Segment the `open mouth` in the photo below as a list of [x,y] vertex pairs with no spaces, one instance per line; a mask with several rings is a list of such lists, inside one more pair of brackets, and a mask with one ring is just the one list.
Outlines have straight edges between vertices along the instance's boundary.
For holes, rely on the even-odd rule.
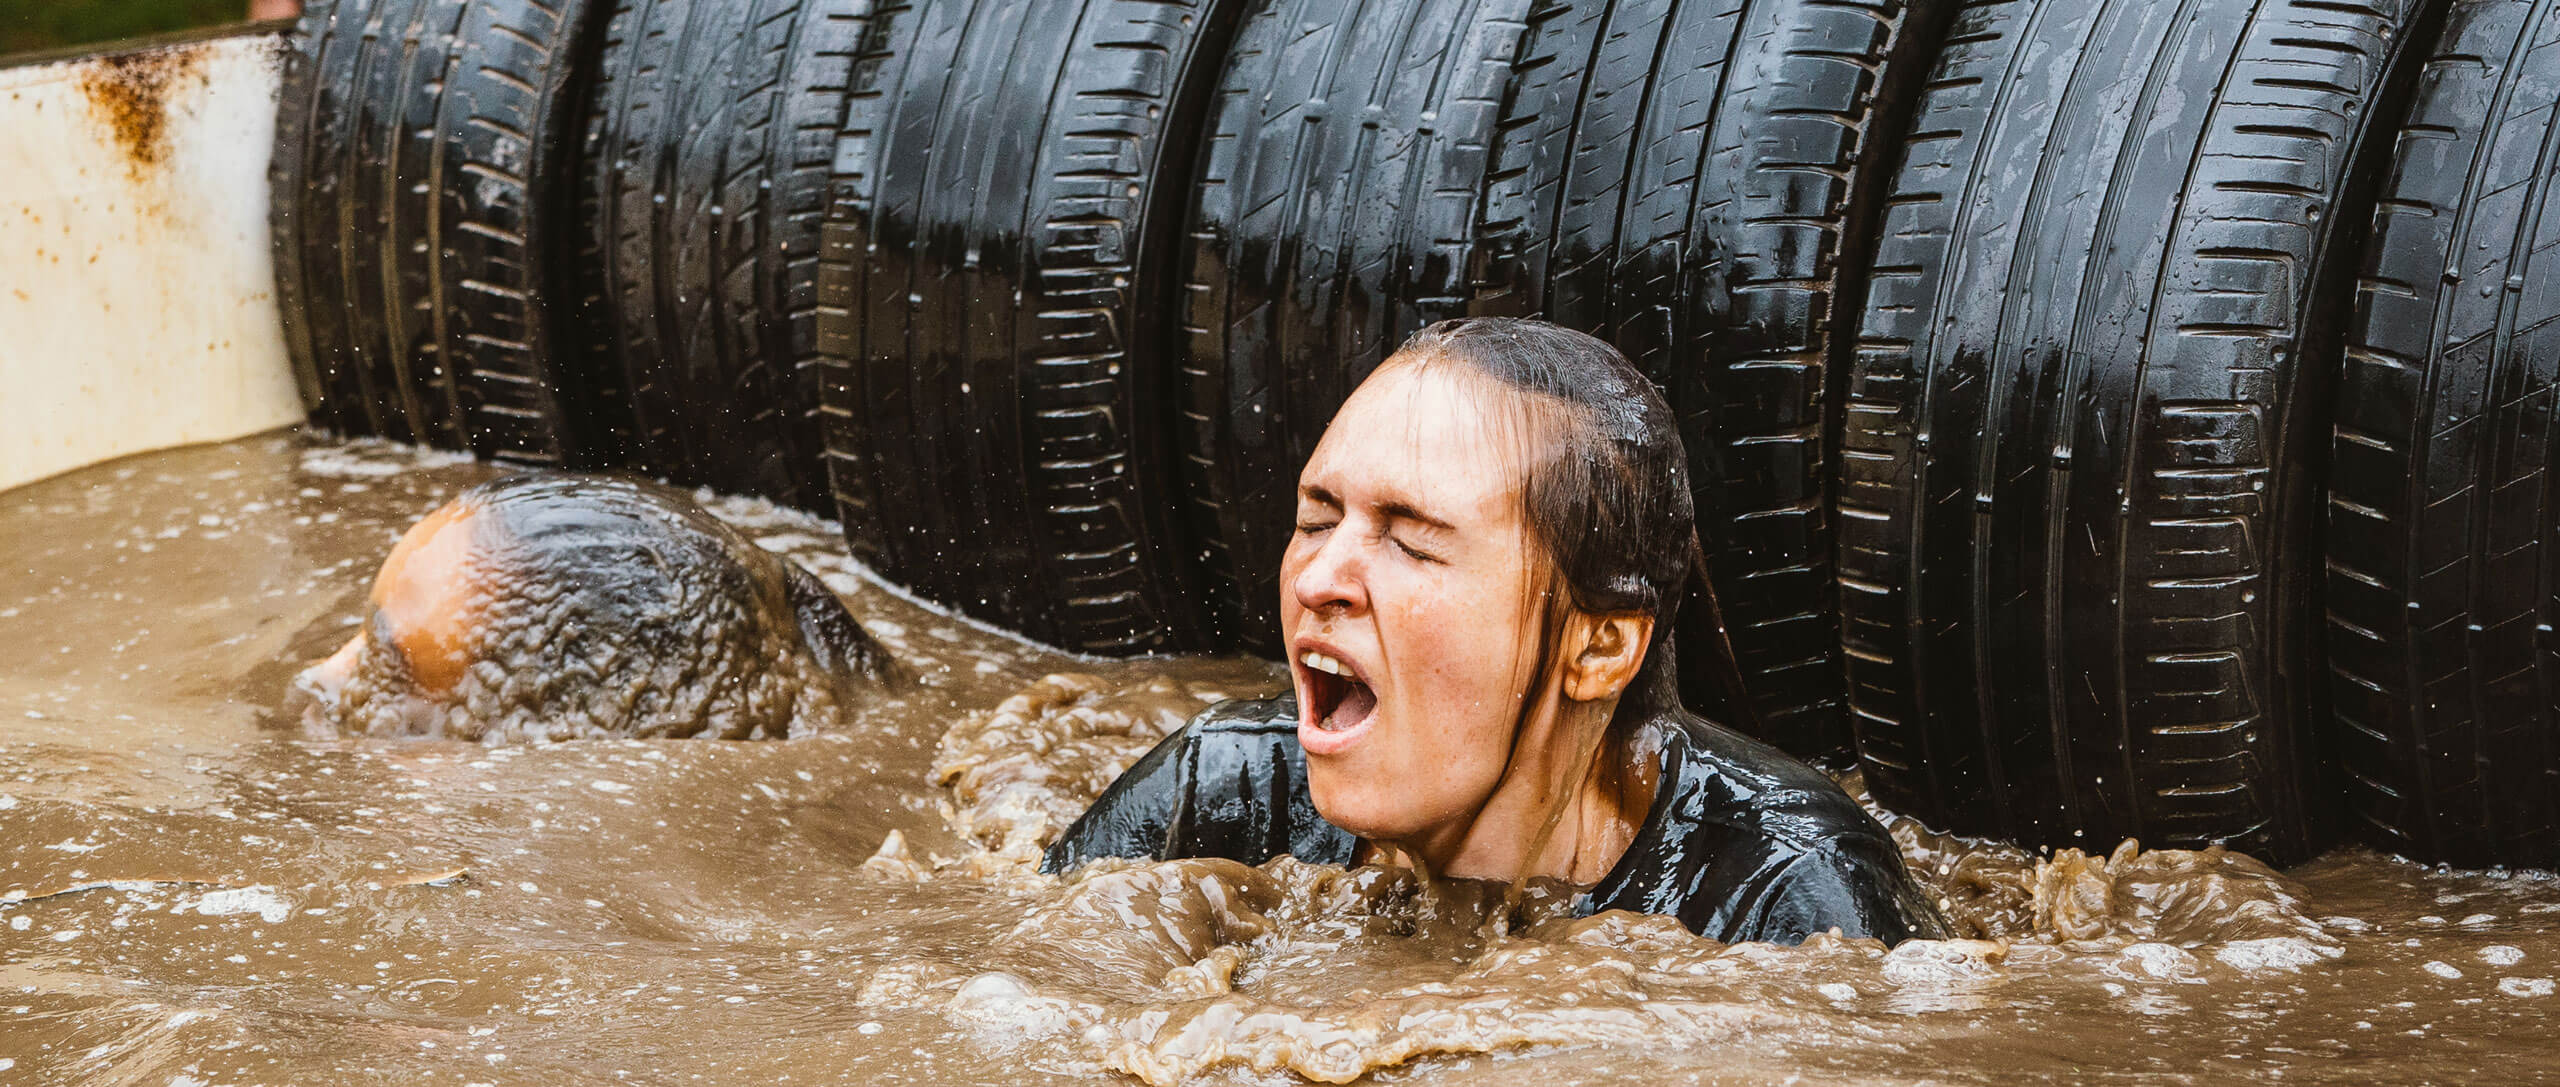
[[1318,650],[1306,649],[1300,651],[1296,662],[1304,682],[1304,714],[1302,722],[1321,732],[1334,733],[1347,732],[1367,723],[1377,707],[1376,694],[1368,682],[1347,662]]

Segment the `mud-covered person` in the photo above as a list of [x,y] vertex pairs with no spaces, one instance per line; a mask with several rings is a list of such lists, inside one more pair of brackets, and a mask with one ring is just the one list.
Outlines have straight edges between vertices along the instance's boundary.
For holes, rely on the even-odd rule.
[[513,475],[470,488],[414,526],[387,556],[372,586],[366,617],[343,648],[295,678],[286,713],[313,733],[453,738],[488,743],[622,737],[780,738],[817,732],[869,682],[893,666],[832,593],[808,571],[757,546],[678,491],[628,478],[549,473]]
[[[1255,865],[1282,853],[1324,864],[1403,863],[1437,875],[1510,882],[1545,876],[1580,888],[1579,913],[1620,909],[1670,915],[1713,940],[1793,943],[1827,930],[1890,941],[1943,934],[1944,923],[1912,881],[1889,835],[1820,771],[1682,707],[1671,635],[1676,611],[1701,562],[1684,452],[1664,398],[1618,351],[1598,339],[1537,321],[1473,319],[1439,323],[1416,334],[1362,383],[1335,416],[1298,479],[1295,531],[1281,562],[1281,619],[1293,690],[1276,698],[1216,704],[1133,765],[1047,852],[1043,870],[1062,871],[1099,857],[1223,857]],[[1732,674],[1729,644],[1692,647]]]

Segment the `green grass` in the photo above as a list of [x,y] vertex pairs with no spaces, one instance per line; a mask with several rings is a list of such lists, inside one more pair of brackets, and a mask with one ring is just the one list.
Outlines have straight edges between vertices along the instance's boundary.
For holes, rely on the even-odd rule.
[[94,43],[243,20],[248,0],[0,0],[0,54]]

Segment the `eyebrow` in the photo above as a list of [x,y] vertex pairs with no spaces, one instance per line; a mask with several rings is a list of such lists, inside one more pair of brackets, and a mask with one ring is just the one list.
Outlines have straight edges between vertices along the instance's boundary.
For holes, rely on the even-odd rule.
[[1424,512],[1408,502],[1398,500],[1380,503],[1377,508],[1382,515],[1392,520],[1404,520],[1418,523],[1442,532],[1454,532],[1456,527],[1449,522]]
[[[1443,532],[1456,532],[1455,526],[1451,522],[1426,512],[1409,501],[1401,499],[1391,499],[1376,504],[1375,508],[1380,515],[1391,520],[1403,520],[1418,523]],[[1301,485],[1299,493],[1310,501],[1340,509],[1346,504],[1331,491],[1316,485]]]

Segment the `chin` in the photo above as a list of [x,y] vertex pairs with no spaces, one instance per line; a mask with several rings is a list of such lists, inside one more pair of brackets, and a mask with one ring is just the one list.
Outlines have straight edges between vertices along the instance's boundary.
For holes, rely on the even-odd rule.
[[1400,841],[1416,836],[1423,827],[1408,803],[1398,803],[1393,789],[1366,788],[1354,783],[1327,780],[1334,777],[1312,764],[1309,769],[1309,793],[1318,813],[1328,822],[1361,838],[1378,841]]

